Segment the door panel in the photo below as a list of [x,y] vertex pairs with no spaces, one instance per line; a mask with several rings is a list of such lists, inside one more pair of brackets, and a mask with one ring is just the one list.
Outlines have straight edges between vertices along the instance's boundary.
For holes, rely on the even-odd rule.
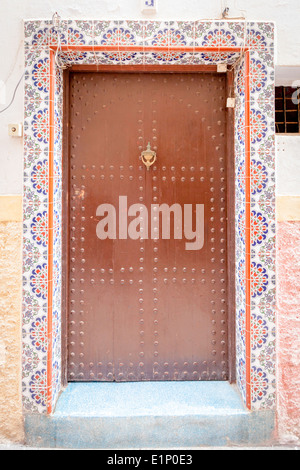
[[[70,163],[70,215],[68,363],[68,377],[70,381],[190,380],[226,380],[228,376],[227,318],[226,146],[225,76],[209,73],[76,73],[70,75],[70,116],[69,121]],[[186,239],[175,239],[172,228],[170,239],[162,239],[162,219],[157,239],[151,239],[151,204],[179,204],[183,211],[184,205],[192,204],[194,229],[196,204],[204,204],[204,247],[199,250],[186,250]],[[119,221],[119,196],[127,196],[127,208],[136,203],[148,210],[149,237],[142,239],[120,239],[118,222],[116,229],[116,238],[101,240],[96,236],[97,223],[103,218],[97,214],[97,207],[102,204],[113,204]],[[157,153],[157,162],[147,171],[140,158],[141,152],[146,149],[148,141]]]

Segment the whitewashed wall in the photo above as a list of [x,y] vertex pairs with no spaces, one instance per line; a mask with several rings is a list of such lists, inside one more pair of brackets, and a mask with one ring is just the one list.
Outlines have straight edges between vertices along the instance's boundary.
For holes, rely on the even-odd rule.
[[277,194],[283,196],[298,196],[300,193],[300,136],[280,136],[282,135],[276,137],[276,147],[277,151],[276,155],[277,159]]
[[[10,102],[15,87],[23,72],[23,19],[50,19],[56,10],[62,18],[70,19],[75,18],[90,18],[133,19],[148,18],[141,13],[140,0],[63,0],[1,0],[0,7],[0,85],[3,81],[6,87],[0,90],[0,111]],[[277,30],[277,64],[279,68],[280,78],[286,76],[300,79],[300,74],[296,66],[300,66],[300,39],[299,30],[300,4],[299,0],[209,0],[158,0],[158,12],[149,16],[154,19],[197,19],[220,18],[225,6],[230,8],[229,14],[233,17],[246,16],[247,20],[268,20],[276,22]],[[12,106],[5,112],[0,115],[0,194],[22,194],[22,170],[23,147],[21,138],[13,138],[8,136],[8,124],[23,121],[23,83],[21,83]],[[289,151],[299,153],[300,147],[298,139],[298,146],[289,146]],[[279,173],[279,186],[286,186]]]

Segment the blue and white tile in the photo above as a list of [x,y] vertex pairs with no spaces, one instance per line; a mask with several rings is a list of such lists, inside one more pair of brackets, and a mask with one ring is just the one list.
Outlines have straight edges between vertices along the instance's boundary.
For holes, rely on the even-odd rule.
[[40,20],[28,21],[24,20],[24,46],[33,46],[36,48],[43,47],[48,47],[50,38],[51,20]]
[[200,21],[195,21],[195,38],[196,46],[201,47],[219,47],[219,41],[220,21]]
[[247,35],[246,46],[251,49],[266,50],[274,50],[274,23],[270,22],[249,22],[248,25]]

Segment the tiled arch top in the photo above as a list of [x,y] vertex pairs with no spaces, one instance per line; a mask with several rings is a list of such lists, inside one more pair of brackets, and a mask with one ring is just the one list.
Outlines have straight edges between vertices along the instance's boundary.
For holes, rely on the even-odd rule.
[[91,20],[62,20],[59,27],[55,28],[50,21],[25,21],[25,46],[34,47],[60,46],[65,50],[80,46],[79,50],[83,50],[87,47],[94,47],[95,51],[100,49],[121,51],[123,47],[127,50],[133,49],[143,51],[173,48],[184,49],[188,52],[198,51],[202,48],[207,49],[221,50],[228,48],[239,50],[247,48],[253,50],[270,50],[274,48],[274,25],[270,23],[262,23],[230,21],[147,21],[123,20],[119,21]]
[[236,183],[235,205],[236,217],[236,360],[237,382],[245,403],[252,409],[269,409],[274,407],[275,399],[275,187],[274,116],[274,24],[264,22],[212,21],[142,21],[62,20],[59,29],[53,27],[50,20],[25,21],[24,197],[23,290],[23,404],[26,412],[52,413],[61,387],[61,275],[62,265],[61,238],[63,223],[61,215],[62,195],[62,112],[63,106],[62,67],[77,64],[113,65],[193,65],[226,63],[235,68],[234,94],[236,98],[235,121],[235,153]]

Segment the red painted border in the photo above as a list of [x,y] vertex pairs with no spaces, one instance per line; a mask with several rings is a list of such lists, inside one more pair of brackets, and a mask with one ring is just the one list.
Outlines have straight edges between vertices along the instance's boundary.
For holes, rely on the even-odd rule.
[[[142,47],[130,46],[62,45],[60,49],[64,51],[94,52],[99,51],[107,52],[111,51],[118,52],[177,52],[186,53],[190,52],[194,53],[201,52],[211,53],[234,52],[245,53],[245,285],[246,307],[245,319],[246,371],[246,407],[251,410],[251,168],[250,170],[251,159],[250,155],[251,149],[250,93],[250,53],[248,48],[230,47],[189,47],[185,48],[179,47]],[[48,225],[48,328],[47,332],[48,336],[47,367],[47,411],[50,415],[52,411],[52,331],[53,287],[53,181],[54,149],[54,125],[55,69],[55,53],[58,47],[56,46],[50,46],[50,94],[49,117],[49,198]]]
[[52,411],[52,339],[53,341],[52,326],[53,300],[53,219],[53,207],[54,187],[53,183],[54,169],[54,127],[55,123],[54,116],[55,79],[55,52],[50,50],[50,63],[49,106],[49,153],[48,176],[48,279],[48,297],[47,304],[48,308],[47,313],[47,339],[48,343],[47,356],[47,411],[49,415]]
[[251,153],[251,132],[250,109],[250,55],[249,51],[246,51],[245,56],[245,294],[246,298],[245,307],[245,344],[246,352],[245,356],[246,362],[246,404],[249,409],[251,409]]
[[[184,47],[148,46],[135,46],[127,45],[129,46],[113,45],[61,45],[60,50],[63,51],[78,51],[82,52],[89,51],[100,51],[106,52],[110,51],[119,52],[155,52],[159,51],[170,52],[179,52],[183,53],[194,52],[218,53],[227,52],[240,52],[242,48],[238,47],[223,47],[225,46],[207,48],[207,47]],[[58,46],[50,46],[53,50],[57,50]]]

